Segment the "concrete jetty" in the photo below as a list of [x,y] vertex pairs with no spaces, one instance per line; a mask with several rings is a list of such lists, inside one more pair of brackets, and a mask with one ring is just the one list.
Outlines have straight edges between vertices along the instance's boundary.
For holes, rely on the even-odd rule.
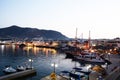
[[106,77],[105,80],[117,80],[117,79],[120,75],[120,67],[118,67]]
[[6,75],[0,77],[0,80],[11,80],[24,77],[34,74],[36,74],[36,70],[34,69],[30,69],[28,70],[22,71],[10,74]]

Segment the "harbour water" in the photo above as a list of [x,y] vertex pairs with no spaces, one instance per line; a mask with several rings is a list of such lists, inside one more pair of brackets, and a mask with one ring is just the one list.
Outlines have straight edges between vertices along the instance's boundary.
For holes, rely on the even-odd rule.
[[17,65],[31,65],[31,62],[30,64],[29,59],[33,59],[32,66],[36,69],[37,73],[35,76],[24,78],[26,79],[21,79],[24,80],[39,80],[43,77],[48,75],[53,72],[54,68],[50,65],[53,63],[55,63],[59,66],[57,67],[56,68],[56,73],[58,74],[61,72],[59,71],[67,70],[71,70],[75,65],[76,64],[78,65],[76,66],[80,66],[80,64],[79,63],[75,63],[75,62],[70,59],[65,59],[66,54],[57,51],[53,49],[39,48],[35,47],[31,47],[19,48],[19,46],[15,45],[0,45],[0,76],[5,75],[3,72],[3,68],[4,69],[6,65],[10,65],[14,68],[16,68]]

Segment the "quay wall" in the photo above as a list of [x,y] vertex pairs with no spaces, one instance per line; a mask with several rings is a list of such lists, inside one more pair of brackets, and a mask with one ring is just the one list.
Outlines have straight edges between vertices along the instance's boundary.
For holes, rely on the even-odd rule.
[[116,80],[120,75],[120,67],[118,67],[113,71],[107,76],[106,76],[105,80]]
[[0,77],[0,80],[12,80],[18,78],[24,77],[27,76],[34,74],[36,74],[36,70],[34,69],[29,69],[31,70],[27,70],[14,73],[6,75]]

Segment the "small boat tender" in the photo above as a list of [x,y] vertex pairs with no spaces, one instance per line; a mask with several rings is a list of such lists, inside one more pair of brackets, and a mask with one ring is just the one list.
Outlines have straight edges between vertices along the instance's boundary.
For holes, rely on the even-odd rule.
[[2,72],[9,73],[13,73],[18,71],[10,66],[6,66],[6,68],[2,70],[4,71]]

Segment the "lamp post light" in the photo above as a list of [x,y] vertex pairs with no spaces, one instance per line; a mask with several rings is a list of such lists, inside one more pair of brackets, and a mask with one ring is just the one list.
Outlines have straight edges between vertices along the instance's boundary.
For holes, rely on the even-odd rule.
[[86,69],[89,71],[91,67],[91,65],[87,65],[89,66],[86,66]]
[[97,80],[103,80],[102,76],[98,76]]
[[58,66],[55,62],[50,65],[53,67],[54,67],[54,74],[56,70],[56,66],[57,68]]
[[111,53],[108,53],[108,58],[110,61],[110,57]]
[[105,66],[107,70],[108,68],[108,63],[105,63]]
[[[87,65],[89,66],[86,66],[87,71],[90,72],[91,65]],[[89,74],[87,74],[87,80],[89,80]]]
[[95,52],[92,48],[91,52],[94,53]]
[[30,67],[32,70],[32,64],[33,60],[31,59],[29,59],[30,64],[31,63]]

